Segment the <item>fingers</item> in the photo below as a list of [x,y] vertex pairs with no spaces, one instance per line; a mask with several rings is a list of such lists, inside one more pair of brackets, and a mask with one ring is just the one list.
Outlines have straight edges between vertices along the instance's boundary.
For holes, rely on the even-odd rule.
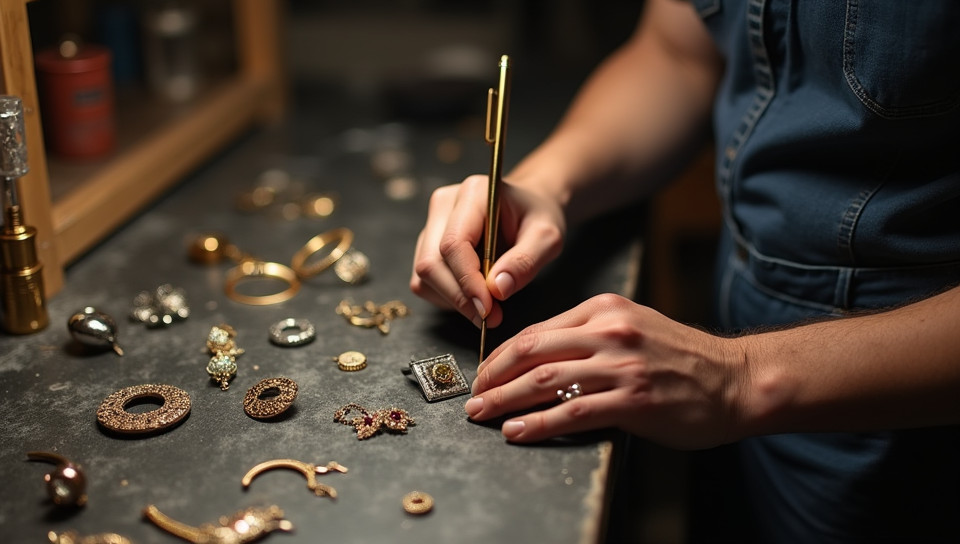
[[617,415],[622,409],[621,395],[614,390],[595,394],[587,394],[544,410],[530,413],[504,422],[501,431],[504,437],[511,442],[522,443],[536,442],[552,437],[608,427],[616,427]]
[[414,293],[440,307],[455,309],[479,326],[481,317],[488,313],[488,325],[495,326],[499,324],[500,312],[492,312],[494,304],[480,269],[480,262],[475,248],[482,238],[486,203],[486,176],[471,176],[459,185],[449,186],[436,190],[431,199],[427,222],[418,239],[410,287]]

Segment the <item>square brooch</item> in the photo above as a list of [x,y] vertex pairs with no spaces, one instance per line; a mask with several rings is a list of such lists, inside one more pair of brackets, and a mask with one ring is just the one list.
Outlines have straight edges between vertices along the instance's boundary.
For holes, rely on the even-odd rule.
[[469,393],[470,389],[465,378],[452,354],[446,354],[425,359],[410,362],[410,369],[415,376],[428,402],[432,402]]

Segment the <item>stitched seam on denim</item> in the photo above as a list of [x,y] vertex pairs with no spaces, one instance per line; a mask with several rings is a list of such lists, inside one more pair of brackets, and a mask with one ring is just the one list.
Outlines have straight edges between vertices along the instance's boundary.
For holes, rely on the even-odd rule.
[[841,251],[845,252],[850,260],[851,264],[856,264],[856,256],[853,250],[853,237],[860,218],[864,209],[869,201],[879,190],[884,185],[881,183],[869,190],[862,190],[850,204],[842,216],[838,231],[838,246]]
[[775,95],[773,75],[764,42],[763,16],[767,0],[749,0],[746,14],[748,34],[753,58],[754,74],[756,81],[756,94],[751,105],[742,117],[739,125],[730,138],[729,142],[724,148],[718,170],[718,182],[722,190],[725,220],[736,240],[742,239],[739,226],[733,217],[732,208],[732,190],[730,179],[734,164],[739,156],[740,151],[745,144],[763,113],[764,113]]
[[749,266],[744,266],[742,275],[745,281],[758,291],[770,297],[798,306],[815,309],[828,312],[835,312],[841,309],[834,306],[829,305],[795,297],[781,292],[767,286],[757,280]]
[[856,67],[855,58],[855,38],[858,14],[859,0],[847,0],[843,44],[843,70],[845,79],[851,90],[861,103],[874,113],[885,119],[901,119],[931,116],[948,112],[960,105],[960,96],[944,99],[933,103],[899,107],[886,107],[876,102],[865,89],[855,74]]

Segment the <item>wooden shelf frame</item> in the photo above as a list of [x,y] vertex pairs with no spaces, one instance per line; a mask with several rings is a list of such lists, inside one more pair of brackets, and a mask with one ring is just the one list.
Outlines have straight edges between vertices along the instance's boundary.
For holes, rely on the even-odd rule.
[[30,172],[20,180],[19,187],[25,223],[37,228],[37,250],[44,267],[45,289],[49,297],[63,288],[65,267],[252,125],[279,120],[285,112],[287,92],[280,38],[282,0],[232,0],[238,71],[190,105],[190,113],[165,122],[105,161],[61,198],[52,200],[50,173],[44,145],[27,9],[28,0],[0,0],[0,92],[22,97]]

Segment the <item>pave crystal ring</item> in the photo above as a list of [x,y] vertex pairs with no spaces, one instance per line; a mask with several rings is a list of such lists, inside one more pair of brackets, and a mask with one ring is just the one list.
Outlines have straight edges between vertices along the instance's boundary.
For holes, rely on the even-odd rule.
[[582,392],[581,387],[579,383],[573,383],[565,389],[557,389],[557,396],[561,402],[565,402],[581,396]]
[[304,345],[314,340],[316,331],[314,326],[308,319],[301,319],[287,318],[272,325],[269,330],[269,338],[275,344],[286,347],[292,347]]

